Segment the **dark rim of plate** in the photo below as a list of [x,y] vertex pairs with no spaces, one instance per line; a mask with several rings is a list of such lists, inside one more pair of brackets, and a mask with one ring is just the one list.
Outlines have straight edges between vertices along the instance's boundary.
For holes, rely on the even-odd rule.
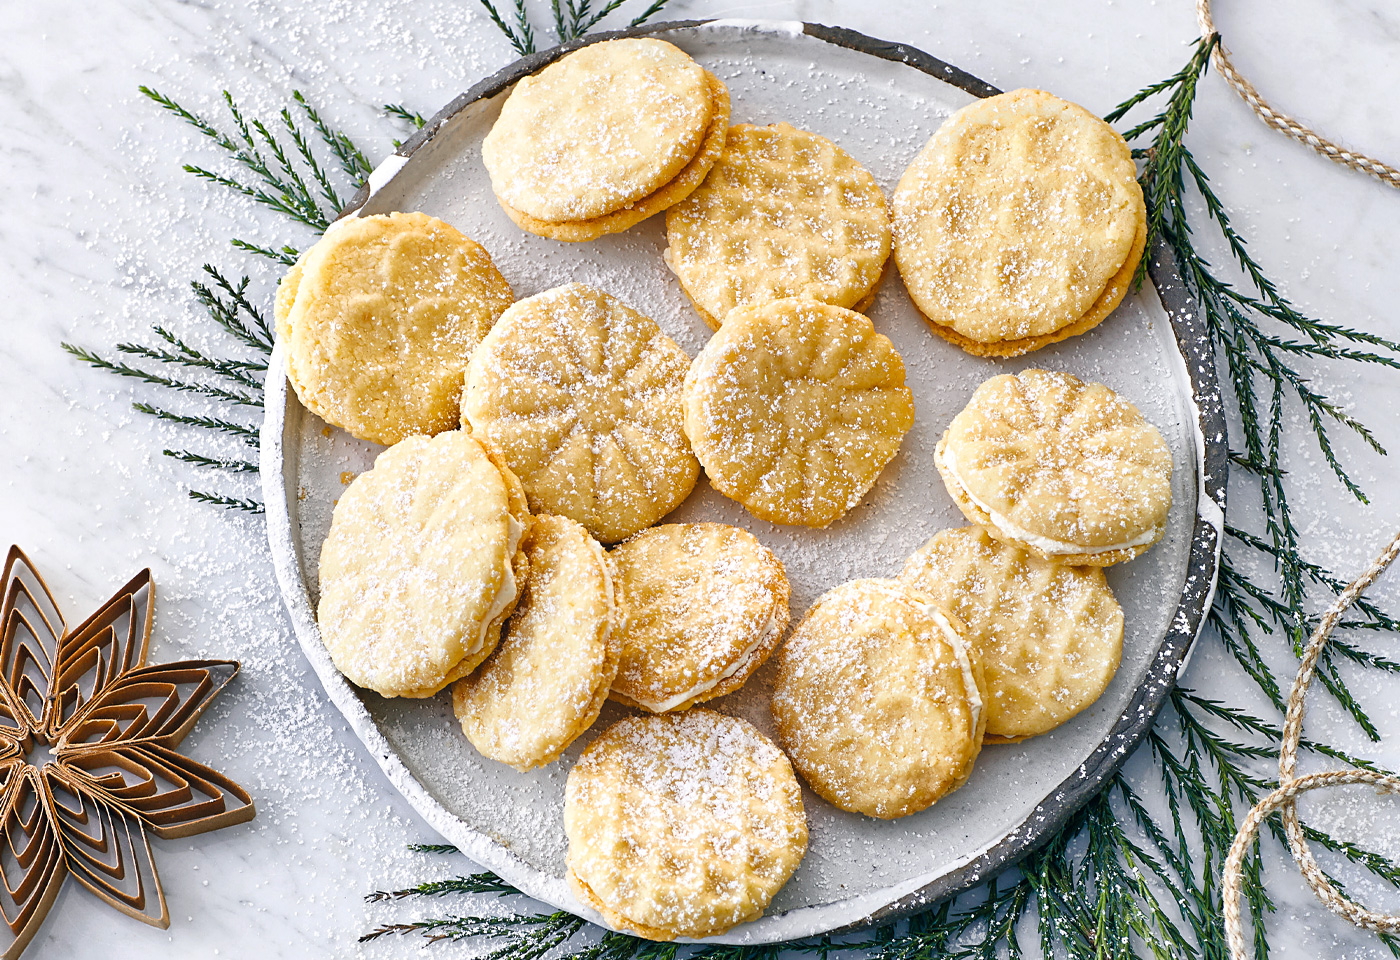
[[[1115,774],[1152,726],[1189,655],[1213,598],[1219,561],[1221,529],[1202,516],[1200,504],[1195,518],[1185,587],[1169,629],[1143,681],[1107,736],[1069,778],[1057,785],[1016,829],[966,863],[865,917],[830,932],[837,933],[904,916],[959,893],[1013,865],[1045,843]],[[1197,305],[1186,288],[1171,250],[1158,239],[1150,251],[1148,271],[1171,322],[1177,344],[1189,374],[1199,434],[1202,438],[1200,492],[1224,515],[1228,466],[1225,418],[1211,343]],[[604,40],[657,34],[704,26],[713,20],[682,20],[596,34],[522,57],[450,101],[396,150],[405,159],[434,137],[443,125],[471,104],[496,95],[575,49]],[[1002,92],[995,87],[910,45],[876,39],[846,28],[804,22],[803,33],[821,41],[909,66],[981,98]],[[345,212],[357,210],[368,197],[368,185],[352,199]]]

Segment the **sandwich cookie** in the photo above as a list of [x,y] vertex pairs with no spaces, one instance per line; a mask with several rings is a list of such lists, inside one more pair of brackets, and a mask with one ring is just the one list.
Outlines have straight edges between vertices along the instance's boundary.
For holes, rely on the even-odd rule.
[[618,659],[611,634],[614,608],[610,563],[600,545],[576,522],[563,517],[537,516],[522,545],[530,566],[521,598],[505,629],[499,646],[480,668],[453,686],[453,708],[467,738],[483,755],[525,771],[553,761],[597,719],[617,671]]
[[1129,146],[1108,124],[1081,107],[1041,91],[1022,89],[977,101],[956,112],[938,130],[902,175],[893,197],[894,256],[911,297],[935,333],[975,355],[1011,358],[1092,329],[1109,315],[1131,287],[1146,242],[1146,209]]
[[744,529],[713,523],[663,525],[643,531],[611,551],[624,613],[618,631],[622,660],[611,692],[614,700],[657,713],[683,709],[737,690],[776,648],[789,622],[789,585],[781,562]]
[[843,584],[818,599],[775,658],[779,666],[770,705],[781,743],[800,774],[814,791],[841,809],[887,820],[921,811],[966,782],[981,747],[986,720],[985,691],[980,658],[960,632],[962,628],[927,595],[897,580],[865,579]]
[[1107,687],[1121,660],[1124,617],[1100,567],[1073,567],[1041,557],[1021,546],[995,539],[979,526],[941,531],[909,558],[899,579],[918,588],[963,621],[966,640],[978,651],[983,667],[986,691],[986,742],[1021,740],[1054,729],[1093,703]]
[[512,291],[483,248],[446,223],[422,213],[395,213],[346,219],[334,225],[288,273],[279,287],[274,308],[278,334],[284,345],[288,377],[302,404],[322,419],[362,440],[391,445],[409,436],[435,434],[457,426],[463,374],[472,351],[512,301]]
[[992,378],[980,385],[966,407],[955,417],[935,448],[935,462],[948,490],[967,519],[986,528],[991,536],[1020,545],[1040,556],[1071,565],[1106,566],[1134,558],[1162,539],[1171,505],[1172,455],[1159,431],[1132,405],[1103,384],[1086,383],[1067,373],[1029,370]]
[[508,215],[524,230],[554,240],[587,241],[628,228],[684,199],[700,185],[723,150],[729,119],[729,93],[722,83],[673,44],[653,38],[629,38],[589,44],[516,84],[482,145],[482,156],[497,198]]
[[757,918],[796,869],[806,851],[807,829],[799,784],[785,755],[747,722],[700,708],[682,713],[630,718],[615,724],[590,744],[567,777],[563,825],[569,841],[567,868],[571,890],[616,929],[654,940],[711,936]]
[[428,697],[472,671],[496,647],[503,623],[515,607],[529,568],[521,543],[531,521],[521,486],[478,440],[457,430],[432,437],[409,437],[380,454],[373,468],[357,477],[338,501],[319,559],[320,597],[317,614],[321,636],[336,667],[353,683],[387,696]]

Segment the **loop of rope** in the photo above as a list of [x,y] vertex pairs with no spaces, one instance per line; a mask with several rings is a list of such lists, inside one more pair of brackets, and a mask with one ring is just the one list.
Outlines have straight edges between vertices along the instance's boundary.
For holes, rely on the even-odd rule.
[[1377,931],[1400,932],[1400,917],[1371,911],[1344,896],[1322,871],[1307,844],[1297,812],[1295,800],[1302,793],[1322,787],[1352,784],[1370,784],[1385,792],[1400,793],[1400,777],[1362,769],[1328,771],[1294,777],[1301,738],[1305,696],[1322,650],[1343,613],[1400,553],[1399,532],[1359,578],[1348,586],[1327,609],[1307,644],[1289,696],[1280,752],[1279,787],[1258,803],[1243,820],[1230,849],[1223,872],[1223,890],[1226,936],[1232,960],[1244,960],[1248,957],[1239,902],[1244,856],[1263,822],[1274,810],[1280,810],[1292,855],[1308,885],[1327,908],[1360,927]]
[[[1212,64],[1259,118],[1269,126],[1333,161],[1374,177],[1393,187],[1400,188],[1400,169],[1359,152],[1349,150],[1319,134],[1297,120],[1277,110],[1267,102],[1247,78],[1236,69],[1224,45],[1221,41],[1215,45],[1212,55]],[[1197,15],[1203,38],[1218,33],[1212,19],[1209,0],[1196,0]]]

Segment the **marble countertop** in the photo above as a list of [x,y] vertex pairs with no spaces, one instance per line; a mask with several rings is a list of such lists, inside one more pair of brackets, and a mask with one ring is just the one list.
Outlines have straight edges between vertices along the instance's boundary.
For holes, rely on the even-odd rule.
[[[204,113],[216,113],[225,87],[255,115],[274,116],[297,88],[379,161],[404,132],[380,112],[388,101],[429,113],[514,57],[508,45],[472,0],[110,0],[99,3],[9,4],[0,38],[0,210],[0,311],[12,345],[0,354],[0,433],[8,453],[0,474],[0,533],[32,554],[69,616],[80,620],[141,567],[152,566],[159,598],[151,658],[161,661],[203,656],[240,659],[245,671],[186,742],[188,752],[249,788],[259,807],[253,822],[186,840],[153,842],[173,922],[164,932],[118,916],[74,883],[66,886],[28,954],[37,957],[367,956],[460,955],[460,949],[392,938],[360,946],[363,931],[421,913],[421,904],[365,904],[364,893],[471,870],[465,859],[410,853],[404,845],[437,839],[389,784],[327,700],[295,643],[274,583],[261,520],[190,502],[184,491],[206,478],[160,454],[189,435],[132,412],[132,400],[162,401],[161,393],[86,368],[58,348],[66,340],[108,353],[116,342],[148,341],[153,323],[216,345],[187,284],[207,261],[238,275],[250,261],[227,241],[305,245],[310,231],[288,229],[270,212],[206,187],[179,167],[216,158],[196,134],[137,94],[149,84]],[[1333,165],[1263,127],[1217,76],[1204,80],[1189,141],[1257,256],[1304,312],[1400,339],[1400,192]],[[983,3],[978,0],[833,2],[673,0],[666,17],[737,16],[816,20],[911,44],[1000,86],[1047,88],[1102,113],[1132,92],[1179,69],[1197,36],[1192,5],[1184,0]],[[1338,140],[1400,162],[1400,11],[1380,0],[1241,0],[1220,6],[1216,20],[1239,65],[1267,96]],[[1310,558],[1346,575],[1362,568],[1400,522],[1395,463],[1332,431],[1372,503],[1353,502],[1330,476],[1296,410],[1288,412],[1290,488]],[[1380,942],[1328,915],[1271,847],[1266,879],[1277,904],[1275,958],[1387,956]],[[1308,735],[1400,768],[1400,678],[1349,673],[1385,737],[1376,745],[1320,698],[1308,718]],[[1381,444],[1400,453],[1400,372],[1336,364],[1316,368],[1316,381],[1369,424]],[[1312,822],[1400,857],[1400,803],[1346,791],[1304,803]],[[1185,681],[1207,695],[1249,699],[1216,644],[1199,650]],[[1249,488],[1236,480],[1232,523],[1257,524]],[[255,262],[251,290],[266,301],[278,278]],[[1400,575],[1389,575],[1373,593],[1400,608]],[[1357,883],[1377,906],[1400,907],[1396,893]],[[255,479],[234,479],[224,487],[257,496]],[[1151,779],[1151,765],[1137,757],[1128,772]],[[549,5],[532,3],[541,34]],[[1376,640],[1393,658],[1395,637]]]

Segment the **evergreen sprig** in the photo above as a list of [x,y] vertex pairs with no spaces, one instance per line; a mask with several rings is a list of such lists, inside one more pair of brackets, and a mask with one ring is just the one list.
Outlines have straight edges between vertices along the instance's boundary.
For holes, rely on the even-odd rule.
[[[468,876],[425,882],[408,888],[390,891],[377,891],[366,896],[367,903],[418,897],[436,897],[453,893],[519,895],[520,891],[492,873],[479,873]],[[456,848],[449,845],[411,844],[410,849],[421,852],[456,852]]]
[[[687,948],[686,956],[723,960],[774,960],[791,952],[888,960],[1021,958],[1032,943],[1047,957],[1226,958],[1219,876],[1240,812],[1271,788],[1281,732],[1279,721],[1178,688],[1141,747],[1160,778],[1152,804],[1120,772],[1036,853],[980,888],[904,921],[856,934],[765,946]],[[1242,429],[1230,463],[1253,479],[1262,518],[1258,533],[1229,525],[1210,624],[1221,645],[1280,714],[1284,689],[1269,659],[1297,652],[1316,621],[1309,602],[1343,588],[1343,578],[1304,557],[1283,462],[1286,413],[1300,409],[1318,451],[1345,491],[1366,502],[1330,439],[1334,427],[1351,431],[1377,453],[1384,453],[1369,430],[1314,383],[1312,364],[1342,361],[1400,369],[1400,346],[1383,337],[1305,316],[1253,258],[1186,140],[1197,89],[1217,37],[1204,38],[1182,70],[1134,95],[1108,116],[1113,123],[1154,102],[1158,111],[1125,131],[1139,161],[1151,235],[1169,246],[1188,289],[1200,304],[1215,353],[1226,371]],[[336,214],[342,190],[362,184],[372,166],[348,137],[328,125],[300,93],[272,124],[249,119],[225,94],[232,134],[148,87],[144,94],[194,128],[224,153],[228,168],[188,167],[191,173],[275,210],[289,222],[320,231]],[[196,300],[243,356],[216,357],[157,325],[154,344],[120,344],[117,351],[164,369],[136,367],[66,343],[64,348],[91,365],[232,410],[258,406],[272,332],[244,277],[235,284],[210,266],[191,286]],[[567,960],[676,960],[677,947],[595,929],[568,913],[436,916],[375,928],[364,939],[400,934],[479,942],[493,960],[552,956]],[[1348,614],[1319,667],[1323,686],[1370,737],[1378,733],[1334,661],[1400,674],[1400,663],[1360,646],[1355,636],[1400,633],[1400,619],[1364,598]],[[488,872],[370,894],[375,902],[464,895],[514,897],[514,888]],[[140,413],[256,449],[257,429],[232,417],[136,403]],[[1400,866],[1376,852],[1306,826],[1307,838],[1340,864],[1400,887]],[[1244,897],[1250,913],[1256,957],[1268,957],[1267,915],[1274,909],[1263,880],[1261,846],[1257,841],[1244,863]],[[586,34],[622,5],[616,1],[550,0],[554,29],[562,42]],[[506,17],[484,0],[489,14],[520,54],[534,51],[535,39],[523,0],[513,0]],[[1229,279],[1202,254],[1187,213],[1195,198],[1238,275]],[[204,468],[248,472],[252,461],[188,451],[166,453]],[[299,248],[234,241],[235,247],[281,267],[295,262]],[[1309,739],[1303,749],[1339,762],[1376,770],[1375,764]],[[192,490],[193,499],[260,513],[255,500]],[[385,115],[420,129],[425,117],[400,105],[386,105]],[[1264,843],[1284,843],[1280,819],[1273,816]],[[632,23],[644,22],[666,3],[655,0]],[[1400,958],[1400,940],[1381,934],[1382,942]],[[445,844],[424,844],[421,852],[449,853]],[[298,114],[310,124],[314,137],[298,127]],[[317,159],[317,141],[335,164]],[[1272,566],[1274,580],[1250,571]]]
[[264,514],[264,506],[260,501],[250,498],[238,498],[195,490],[190,490],[188,495],[193,500],[200,502],[253,514]]
[[[401,121],[411,126],[413,130],[421,130],[425,125],[427,120],[422,114],[412,110],[401,104],[384,104],[382,108],[385,114],[391,118]],[[403,142],[393,138],[392,142],[396,150],[400,148]]]
[[[289,108],[282,109],[273,123],[248,117],[226,90],[222,96],[233,132],[228,132],[164,94],[143,85],[140,93],[199,132],[223,153],[233,172],[225,173],[188,163],[184,170],[268,207],[293,222],[320,232],[341,212],[343,190],[356,190],[373,169],[368,159],[346,134],[330,127],[299,90],[291,96],[309,131]],[[92,367],[226,407],[262,407],[265,370],[276,339],[265,310],[250,293],[250,275],[233,282],[214,265],[204,264],[202,277],[189,283],[195,303],[242,355],[220,357],[192,344],[163,324],[152,326],[157,344],[118,343],[116,353],[154,363],[143,367],[108,358],[80,346],[64,342],[63,348]],[[258,426],[202,411],[179,411],[139,401],[132,405],[137,412],[164,422],[231,438],[248,447],[258,447]],[[245,458],[187,449],[164,449],[163,455],[205,470],[246,475],[258,473],[257,463]],[[283,267],[295,263],[300,250],[288,244],[272,247],[235,239],[232,246]],[[263,508],[258,499],[190,489],[189,496],[198,502],[259,514]],[[318,156],[317,142],[330,159]]]
[[[621,8],[629,0],[603,0],[595,7],[593,0],[549,0],[555,37],[560,44],[580,39],[594,31],[604,19]],[[506,15],[490,0],[478,0],[493,22],[506,37],[517,54],[521,56],[536,52],[536,40],[526,6],[526,0],[511,0],[511,7]],[[669,0],[652,0],[641,12],[628,22],[627,27],[636,27],[645,23],[666,6]]]
[[420,113],[413,111],[401,104],[386,104],[382,107],[386,115],[412,125],[414,129],[421,129],[426,123],[426,118]]
[[[1298,655],[1315,619],[1306,609],[1310,584],[1338,590],[1339,581],[1304,560],[1281,463],[1284,447],[1283,417],[1290,400],[1302,408],[1318,450],[1343,487],[1364,504],[1366,497],[1338,459],[1327,428],[1330,423],[1350,429],[1379,454],[1386,453],[1367,428],[1312,385],[1310,376],[1297,368],[1298,361],[1343,360],[1400,369],[1400,344],[1375,335],[1307,317],[1286,300],[1248,250],[1203,171],[1184,142],[1198,83],[1219,37],[1202,40],[1190,62],[1174,78],[1165,108],[1128,132],[1135,139],[1152,135],[1151,146],[1136,152],[1146,160],[1141,180],[1148,206],[1150,239],[1159,236],[1171,247],[1187,287],[1200,304],[1217,355],[1225,360],[1242,423],[1244,450],[1236,452],[1233,465],[1256,477],[1266,523],[1263,537],[1232,532],[1232,539],[1272,558],[1281,578],[1279,596],[1247,579],[1231,556],[1228,574],[1222,569],[1223,602],[1216,603],[1215,625],[1232,634],[1225,646],[1256,681],[1269,674],[1250,631],[1283,631]],[[1223,279],[1196,247],[1186,207],[1192,187],[1253,292],[1246,291]],[[1336,649],[1328,647],[1319,666],[1319,681],[1373,741],[1380,732],[1347,687],[1333,661]],[[1139,93],[1108,116],[1117,121],[1145,98]],[[1276,705],[1281,704],[1277,685],[1266,680],[1260,684]],[[1394,620],[1385,616],[1376,625],[1393,630]]]
[[487,953],[479,955],[479,960],[537,960],[572,938],[587,924],[582,918],[563,911],[547,914],[517,914],[502,916],[474,916],[433,918],[406,923],[384,925],[362,936],[359,942],[366,942],[391,934],[420,933],[431,941],[451,941],[483,939],[500,943]]
[[220,418],[177,413],[141,402],[137,402],[132,405],[139,412],[169,422],[198,427],[210,431],[237,437],[250,447],[257,448],[261,445],[258,428]]

